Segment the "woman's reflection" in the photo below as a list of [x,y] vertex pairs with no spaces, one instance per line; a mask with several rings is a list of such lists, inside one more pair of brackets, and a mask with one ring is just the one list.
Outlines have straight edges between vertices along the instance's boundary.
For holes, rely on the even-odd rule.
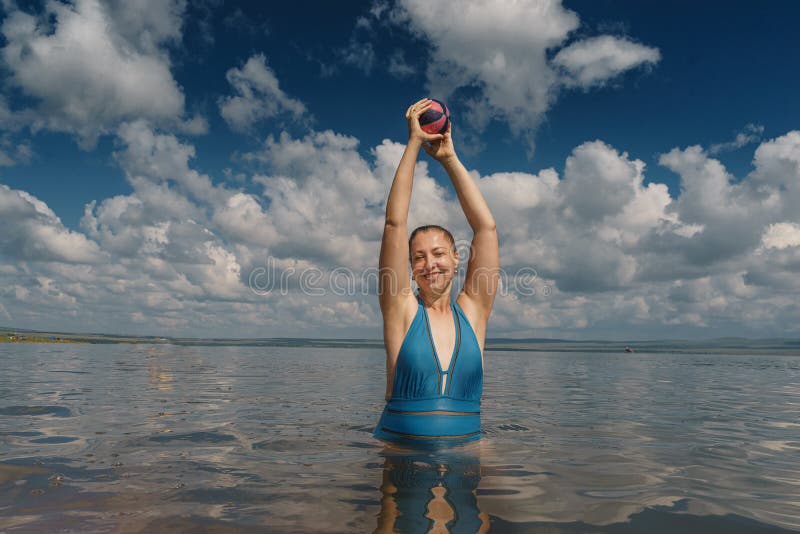
[[489,516],[478,509],[476,492],[480,477],[480,463],[478,455],[463,451],[405,449],[394,446],[385,446],[381,453],[384,458],[381,509],[375,533],[483,533],[489,530]]

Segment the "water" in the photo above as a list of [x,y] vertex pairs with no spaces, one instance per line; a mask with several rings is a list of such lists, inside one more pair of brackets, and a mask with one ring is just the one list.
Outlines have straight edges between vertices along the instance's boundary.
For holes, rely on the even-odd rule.
[[593,532],[780,532],[800,530],[800,357],[760,356],[487,352],[483,412],[483,440],[450,451],[406,451],[385,447],[370,435],[383,407],[384,357],[380,350],[241,347],[185,347],[154,345],[20,345],[0,344],[0,530],[4,532],[392,532]]

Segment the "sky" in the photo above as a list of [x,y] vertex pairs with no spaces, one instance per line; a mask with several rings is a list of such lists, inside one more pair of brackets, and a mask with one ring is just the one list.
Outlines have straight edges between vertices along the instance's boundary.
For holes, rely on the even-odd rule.
[[[498,224],[503,282],[488,327],[488,337],[636,340],[735,336],[797,337],[800,311],[795,297],[800,285],[800,68],[795,23],[800,12],[798,3],[690,2],[499,0],[452,2],[409,0],[349,2],[97,1],[4,2],[0,37],[0,325],[29,329],[188,337],[381,337],[381,322],[374,279],[388,191],[407,136],[404,109],[423,96],[444,100],[451,109],[455,147],[485,196]],[[422,153],[416,171],[409,225],[440,224],[451,229],[464,252],[472,237],[448,179],[438,164]]]

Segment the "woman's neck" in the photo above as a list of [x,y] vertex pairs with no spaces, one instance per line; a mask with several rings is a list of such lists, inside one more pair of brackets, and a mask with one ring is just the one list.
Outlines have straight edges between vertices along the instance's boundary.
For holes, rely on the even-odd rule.
[[451,303],[450,291],[449,290],[440,294],[431,294],[433,293],[423,294],[420,290],[418,293],[426,308],[435,312],[446,312],[449,310]]

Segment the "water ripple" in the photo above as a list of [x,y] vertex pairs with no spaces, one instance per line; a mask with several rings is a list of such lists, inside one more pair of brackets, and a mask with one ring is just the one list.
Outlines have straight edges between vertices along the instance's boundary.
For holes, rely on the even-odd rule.
[[266,523],[275,532],[367,532],[391,523],[402,532],[446,517],[454,530],[474,531],[490,523],[492,531],[625,532],[650,530],[776,532],[800,529],[797,490],[800,485],[800,358],[759,356],[487,352],[481,441],[448,452],[387,447],[370,435],[382,408],[385,357],[380,350],[277,347],[65,346],[56,354],[39,345],[0,347],[0,399],[0,530],[89,532],[227,529],[261,531]]

